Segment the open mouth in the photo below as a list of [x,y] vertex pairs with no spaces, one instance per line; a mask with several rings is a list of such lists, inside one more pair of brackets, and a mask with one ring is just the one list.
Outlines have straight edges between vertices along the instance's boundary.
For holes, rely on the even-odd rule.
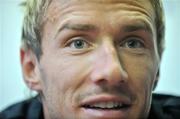
[[119,97],[112,95],[105,94],[101,94],[101,95],[92,96],[87,98],[82,101],[80,107],[82,110],[82,111],[86,116],[87,117],[96,118],[96,119],[100,118],[113,119],[117,118],[120,119],[126,118],[130,115],[128,115],[131,110],[132,104],[132,100],[131,102],[130,98],[124,97]]
[[113,102],[109,101],[111,102],[102,102],[90,104],[86,104],[82,105],[82,107],[88,109],[103,110],[108,110],[106,111],[111,110],[124,110],[130,107],[130,105],[128,104],[126,104],[118,102]]

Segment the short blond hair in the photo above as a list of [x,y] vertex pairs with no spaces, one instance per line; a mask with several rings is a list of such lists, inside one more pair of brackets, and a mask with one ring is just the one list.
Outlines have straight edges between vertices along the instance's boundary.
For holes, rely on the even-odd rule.
[[[43,17],[45,16],[46,10],[52,0],[27,0],[22,3],[22,4],[25,10],[23,26],[22,35],[22,47],[26,49],[28,49],[30,48],[36,55],[38,59],[39,59],[42,53],[41,46],[41,29],[43,25]],[[165,28],[164,17],[164,13],[163,9],[162,2],[161,0],[149,0],[151,3],[154,9],[155,13],[155,19],[157,35],[157,43],[159,56],[161,57],[164,47],[164,42]]]
[[24,18],[22,32],[22,38],[21,47],[25,49],[25,50],[30,49],[35,53],[39,60],[41,53],[42,55],[41,44],[41,30],[43,26],[43,17],[44,17],[46,12],[45,12],[49,5],[51,0],[26,0],[21,3],[22,7],[23,5],[24,14]]

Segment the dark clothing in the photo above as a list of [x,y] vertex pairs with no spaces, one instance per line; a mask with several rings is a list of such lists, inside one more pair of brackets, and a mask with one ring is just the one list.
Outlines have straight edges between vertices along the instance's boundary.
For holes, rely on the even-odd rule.
[[[152,104],[150,112],[149,117],[148,119],[180,119],[180,97],[178,97],[167,95],[153,94],[153,97]],[[0,113],[0,119],[43,119],[43,111],[41,102],[38,99],[38,97],[34,97],[34,98],[29,99],[11,106],[9,107],[5,110]]]
[[38,97],[34,97],[34,98],[29,99],[19,103],[13,105],[4,110],[5,111],[0,112],[0,119],[43,119],[43,111],[42,104],[38,99]]
[[180,97],[167,95],[154,94],[153,97],[151,108],[150,112],[149,119],[180,119]]

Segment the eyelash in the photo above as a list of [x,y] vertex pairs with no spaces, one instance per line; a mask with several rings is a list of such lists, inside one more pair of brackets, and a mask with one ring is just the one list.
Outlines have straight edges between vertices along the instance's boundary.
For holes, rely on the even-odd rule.
[[[132,49],[136,49],[145,48],[145,45],[142,39],[138,37],[134,36],[129,37],[125,38],[125,40],[120,44],[120,48],[121,47]],[[137,47],[133,47],[135,48],[132,47],[125,46],[129,44],[125,44],[128,43],[130,41],[135,41],[137,45],[138,42],[139,44],[138,45],[140,46]]]
[[[86,39],[85,41],[85,39],[81,37],[76,37],[78,38],[74,38],[68,41],[65,46],[68,47],[69,47],[80,50],[83,49],[87,48],[90,47],[90,43],[89,42],[88,43]],[[83,46],[83,48],[75,48],[75,45],[74,47],[72,46],[74,42],[75,44],[76,41],[80,41],[84,43],[83,44],[86,46]],[[84,48],[84,47],[85,47],[86,48]]]

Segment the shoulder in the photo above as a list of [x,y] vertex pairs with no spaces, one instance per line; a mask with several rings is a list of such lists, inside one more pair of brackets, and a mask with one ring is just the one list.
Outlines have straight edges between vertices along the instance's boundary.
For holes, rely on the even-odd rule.
[[150,112],[149,119],[180,119],[180,97],[176,96],[169,95],[157,94],[153,94],[152,103]]
[[38,99],[37,97],[32,97],[34,98],[28,99],[26,100],[15,104],[7,108],[1,112],[0,113],[0,119],[40,119],[40,118],[42,111],[42,105]]

